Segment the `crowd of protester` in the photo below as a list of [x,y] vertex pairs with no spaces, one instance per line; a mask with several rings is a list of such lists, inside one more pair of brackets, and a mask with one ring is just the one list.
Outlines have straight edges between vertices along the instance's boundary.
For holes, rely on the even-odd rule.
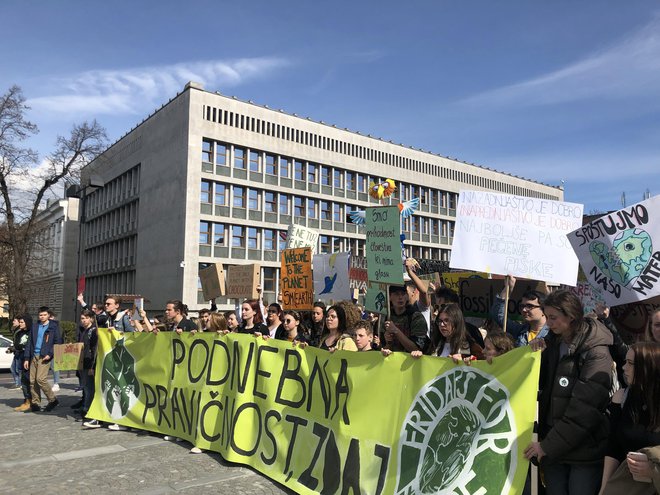
[[[609,308],[599,307],[595,314],[585,315],[580,299],[568,289],[549,292],[525,291],[519,306],[520,320],[506,318],[506,300],[517,282],[513,276],[505,277],[503,291],[495,297],[490,318],[479,328],[464,319],[457,294],[445,287],[428,286],[416,275],[416,261],[407,259],[405,267],[408,276],[405,285],[389,287],[390,308],[387,316],[365,311],[352,301],[341,301],[327,307],[319,300],[308,313],[288,309],[275,302],[266,305],[261,298],[245,300],[237,311],[217,312],[215,306],[197,311],[198,318],[190,318],[187,306],[179,300],[168,301],[162,314],[149,319],[144,309],[122,310],[118,299],[112,295],[88,308],[81,293],[78,298],[82,308],[78,339],[83,345],[82,368],[79,372],[82,399],[73,406],[88,429],[102,427],[99,421],[86,418],[94,394],[97,336],[97,328],[106,327],[125,332],[204,332],[252,334],[255,338],[283,340],[302,348],[310,345],[326,351],[379,351],[385,358],[395,352],[408,353],[415,358],[448,358],[465,366],[476,360],[492,361],[517,347],[527,346],[542,353],[538,402],[538,439],[526,446],[525,457],[540,467],[547,495],[652,494],[660,488],[660,309],[655,311],[640,343],[626,343],[609,317]],[[37,323],[27,314],[13,320],[16,387],[21,389],[25,400],[15,411],[42,411],[42,391],[47,401],[43,409],[48,412],[60,404],[47,378],[53,359],[53,345],[63,341],[59,325],[48,308],[40,308]],[[107,426],[113,430],[126,429],[116,424]],[[190,452],[201,453],[195,446]]]

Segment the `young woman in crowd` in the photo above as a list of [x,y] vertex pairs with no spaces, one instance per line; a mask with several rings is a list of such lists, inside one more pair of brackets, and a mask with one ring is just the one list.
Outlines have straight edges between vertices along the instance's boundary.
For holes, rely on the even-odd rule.
[[[631,346],[627,354],[623,369],[625,381],[629,387],[617,391],[613,397],[610,407],[611,434],[605,459],[601,487],[601,495],[636,494],[652,494],[660,492],[660,342],[641,342]],[[650,479],[650,482],[635,480],[642,478]]]
[[[25,350],[29,335],[29,331],[33,324],[31,316],[27,315],[18,317],[18,329],[14,336],[14,344],[15,356],[20,356],[20,359],[24,360]],[[15,408],[16,411],[23,412],[30,410],[31,406],[31,398],[29,374],[29,370],[25,370],[24,366],[21,365],[20,370],[21,388],[24,398],[24,402],[19,406]]]
[[242,322],[238,328],[238,333],[244,333],[264,335],[270,335],[267,327],[263,322],[263,318],[260,306],[259,300],[255,299],[250,299],[244,301],[241,307]]
[[660,343],[660,308],[655,309],[651,316],[651,318],[645,334],[645,340],[652,342]]
[[19,331],[19,322],[18,318],[13,318],[12,322],[11,331],[14,343],[12,346],[7,349],[7,353],[12,353],[14,354],[10,368],[10,371],[14,380],[15,389],[21,389],[21,371],[23,364],[22,355],[19,360],[18,354],[16,350],[16,336]]
[[[483,350],[480,345],[475,342],[468,333],[466,329],[463,314],[458,305],[453,303],[441,306],[437,321],[437,326],[433,331],[429,348],[428,349],[430,355],[440,357],[451,357],[456,360],[464,360],[473,356],[477,359],[484,359]],[[420,357],[424,353],[421,351],[414,351],[410,354],[414,357]]]
[[317,345],[320,341],[321,337],[326,333],[325,325],[326,315],[326,307],[325,303],[321,301],[318,301],[314,303],[311,315],[312,322],[311,331],[311,337],[310,341],[311,345]]
[[609,401],[612,378],[612,360],[609,349],[613,341],[610,331],[594,318],[584,317],[582,304],[576,295],[567,290],[557,290],[546,297],[543,309],[550,331],[545,338],[532,340],[529,345],[535,350],[543,350],[541,365],[539,409],[539,441],[529,443],[524,453],[526,458],[540,462],[543,470],[548,495],[560,494],[571,495],[593,495],[597,493],[601,482],[604,455],[608,440],[609,428],[606,412]]
[[268,334],[270,338],[281,339],[286,339],[286,332],[283,323],[284,314],[280,305],[276,303],[273,303],[268,306],[266,323],[268,327]]
[[229,332],[238,332],[239,322],[235,311],[225,311],[224,315]]
[[337,349],[356,351],[357,349],[356,344],[348,333],[346,318],[346,314],[343,307],[339,305],[335,305],[328,308],[326,314],[326,332],[321,338],[319,348],[333,351]]
[[301,315],[296,311],[288,310],[283,313],[283,323],[285,332],[282,336],[278,337],[281,340],[286,340],[290,342],[302,342],[307,343],[301,323]]

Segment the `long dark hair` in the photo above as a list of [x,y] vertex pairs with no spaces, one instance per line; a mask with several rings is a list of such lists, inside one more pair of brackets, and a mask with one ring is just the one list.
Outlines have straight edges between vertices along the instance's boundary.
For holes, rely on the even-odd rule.
[[[339,305],[333,305],[328,307],[326,311],[326,318],[330,311],[330,310],[334,310],[337,316],[338,321],[338,325],[337,332],[341,335],[347,332],[347,319],[345,311],[343,307]],[[324,335],[322,337],[323,340],[329,333],[329,331],[326,324]]]
[[630,408],[634,424],[645,426],[648,431],[656,432],[660,430],[660,381],[658,377],[660,373],[660,343],[654,342],[641,342],[632,345],[631,349],[634,353],[634,371],[633,382],[630,386],[625,405]]
[[467,340],[467,332],[463,314],[458,304],[450,303],[441,306],[438,314],[437,323],[434,334],[431,339],[432,343],[432,350],[437,350],[440,354],[442,349],[447,341],[440,331],[440,318],[442,314],[446,314],[453,328],[452,333],[449,337],[448,341],[450,345],[450,353],[455,354],[460,353],[462,347],[466,346]]

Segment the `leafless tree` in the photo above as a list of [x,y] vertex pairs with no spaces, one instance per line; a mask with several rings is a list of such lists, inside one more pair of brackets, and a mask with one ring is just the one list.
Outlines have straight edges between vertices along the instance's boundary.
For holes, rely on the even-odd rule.
[[[38,229],[38,215],[50,189],[69,178],[78,178],[81,168],[104,150],[107,141],[105,129],[95,121],[74,125],[68,137],[58,137],[53,151],[39,167],[39,155],[33,150],[23,146],[23,142],[38,131],[37,126],[26,119],[27,106],[21,88],[13,85],[0,99],[0,214],[2,221],[0,228],[0,254],[3,258],[0,263],[0,283],[4,286],[9,302],[10,315],[25,313],[27,306],[26,274]],[[18,186],[27,180],[31,186],[27,190]]]

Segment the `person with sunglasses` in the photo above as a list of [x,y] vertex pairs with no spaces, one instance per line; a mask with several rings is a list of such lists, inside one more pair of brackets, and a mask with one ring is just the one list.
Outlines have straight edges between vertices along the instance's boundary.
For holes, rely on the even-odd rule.
[[[545,295],[537,291],[529,291],[522,295],[520,307],[520,312],[522,316],[522,322],[515,321],[510,318],[507,319],[507,325],[505,330],[514,338],[516,347],[520,347],[526,345],[531,341],[537,338],[544,338],[548,335],[549,329],[546,323],[546,318],[542,308],[545,299]],[[501,326],[503,326],[506,309],[505,302],[507,287],[510,295],[512,293],[516,282],[516,278],[509,274],[505,279],[505,285],[500,294],[496,297],[493,305],[491,309],[491,317]]]
[[303,328],[301,324],[301,315],[296,311],[288,310],[283,312],[283,328],[285,329],[285,333],[278,337],[279,340],[286,340],[290,342],[299,342],[308,343],[308,339],[305,337]]

